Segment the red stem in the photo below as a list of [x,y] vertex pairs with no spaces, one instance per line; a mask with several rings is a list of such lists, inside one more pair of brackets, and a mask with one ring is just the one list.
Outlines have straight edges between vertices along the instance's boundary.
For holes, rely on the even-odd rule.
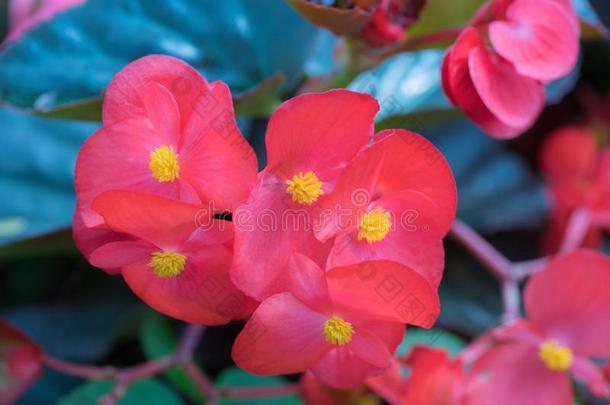
[[273,397],[297,394],[300,392],[301,388],[300,384],[296,383],[264,387],[253,387],[227,388],[222,390],[222,396],[233,399],[249,399]]
[[582,208],[578,208],[571,215],[560,248],[561,253],[569,252],[581,246],[591,223],[590,215],[588,211]]
[[453,238],[461,244],[474,256],[495,276],[500,280],[510,277],[510,271],[512,264],[509,260],[465,223],[458,219],[456,219],[452,227],[450,232]]
[[207,402],[208,405],[213,405],[217,403],[219,398],[219,393],[213,383],[203,372],[196,364],[191,361],[183,365],[183,368],[192,381],[197,385],[208,401]]
[[116,369],[112,367],[100,367],[73,363],[64,361],[53,357],[47,354],[44,359],[44,363],[48,367],[64,374],[78,377],[86,379],[108,379],[113,378],[116,374]]

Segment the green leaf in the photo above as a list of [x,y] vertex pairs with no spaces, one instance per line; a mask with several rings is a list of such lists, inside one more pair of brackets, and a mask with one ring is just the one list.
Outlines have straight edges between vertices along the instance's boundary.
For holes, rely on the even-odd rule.
[[0,244],[6,243],[47,233],[70,225],[75,202],[73,190],[73,174],[76,156],[79,148],[83,141],[99,127],[95,124],[45,119],[32,116],[17,110],[0,107],[0,122],[2,126],[2,136],[0,143],[5,158],[0,160],[0,187],[3,191],[0,196]]
[[458,2],[448,2],[445,0],[427,0],[426,4],[421,13],[419,19],[408,31],[408,36],[412,38],[433,32],[455,28],[460,28],[465,26],[473,17],[482,4],[487,0],[461,0]]
[[[184,403],[179,396],[166,386],[160,382],[154,379],[146,379],[129,386],[124,396],[118,401],[117,405],[183,405]],[[99,399],[112,391],[113,383],[109,381],[88,381],[78,387],[58,401],[59,405],[94,405],[99,403]]]
[[27,32],[19,41],[6,47],[0,54],[0,98],[18,106],[40,109],[49,109],[63,104],[99,97],[115,73],[132,60],[152,53],[167,54],[180,58],[196,67],[210,80],[224,80],[236,93],[245,91],[278,72],[286,74],[288,87],[294,85],[299,78],[308,59],[315,50],[320,30],[312,26],[282,0],[267,0],[263,7],[259,2],[247,0],[209,0],[205,2],[194,0],[89,0],[85,5],[69,10]]
[[[172,328],[168,319],[162,315],[151,311],[143,322],[140,327],[139,336],[143,352],[148,359],[155,359],[168,354],[174,351],[178,343],[178,337]],[[197,403],[201,403],[203,399],[201,392],[182,369],[178,368],[172,368],[162,373],[168,380],[174,386],[181,392]]]
[[233,98],[236,115],[260,118],[261,117],[269,117],[281,102],[278,96],[280,86],[285,81],[285,77],[282,73],[278,73],[261,82],[253,88],[243,93],[236,95]]
[[[233,388],[240,387],[259,387],[280,385],[288,382],[280,377],[263,377],[252,374],[235,367],[231,367],[222,371],[214,383],[220,387],[229,387]],[[289,395],[287,396],[257,399],[245,399],[241,400],[235,399],[223,399],[219,402],[223,405],[247,404],[249,405],[296,405],[301,403],[297,395]]]
[[32,114],[43,117],[49,118],[101,122],[102,120],[102,108],[103,102],[102,98],[95,98],[87,100],[65,104],[55,108],[49,109],[35,109],[30,111]]
[[407,356],[413,347],[414,346],[419,345],[446,349],[450,355],[455,356],[465,347],[466,343],[459,337],[449,332],[436,328],[428,330],[417,328],[408,328],[404,338],[397,351],[397,354],[401,356]]

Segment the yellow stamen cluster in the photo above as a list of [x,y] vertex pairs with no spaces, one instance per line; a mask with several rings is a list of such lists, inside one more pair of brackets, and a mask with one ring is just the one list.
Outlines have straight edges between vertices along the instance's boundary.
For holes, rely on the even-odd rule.
[[179,253],[171,252],[165,252],[159,251],[152,254],[149,265],[158,277],[167,278],[178,276],[184,270],[187,257]]
[[566,371],[571,367],[573,359],[572,351],[567,347],[561,345],[556,340],[550,339],[545,341],[540,345],[539,352],[539,357],[543,362],[547,368],[553,371]]
[[359,241],[365,239],[370,244],[383,240],[389,232],[392,225],[390,212],[382,208],[378,207],[363,215],[360,225],[357,237]]
[[153,178],[160,182],[170,182],[176,180],[179,176],[180,170],[180,166],[178,161],[178,157],[172,146],[163,145],[153,150],[150,154],[149,167],[151,171]]
[[322,188],[323,184],[315,174],[314,172],[309,171],[305,173],[301,172],[293,176],[291,180],[286,180],[287,187],[286,192],[291,195],[293,203],[294,202],[305,205],[310,205],[318,199],[324,193]]
[[354,331],[351,323],[346,321],[342,318],[338,316],[333,316],[326,320],[324,324],[324,335],[327,342],[334,345],[344,345],[351,342]]

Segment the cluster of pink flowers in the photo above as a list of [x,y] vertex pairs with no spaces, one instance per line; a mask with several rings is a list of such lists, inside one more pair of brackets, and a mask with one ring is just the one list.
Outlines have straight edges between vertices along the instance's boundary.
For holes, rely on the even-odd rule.
[[[366,386],[392,404],[441,405],[535,404],[544,405],[571,405],[574,397],[571,379],[581,382],[599,397],[610,398],[610,384],[602,368],[593,360],[610,358],[610,290],[606,287],[610,281],[610,258],[592,250],[579,250],[553,259],[546,268],[531,278],[525,287],[524,300],[527,319],[519,319],[492,330],[480,337],[453,359],[444,349],[421,346],[415,346],[407,357],[398,357],[384,374],[366,380]],[[332,392],[320,385],[313,384],[310,376],[304,376],[303,387],[308,403],[321,403],[320,398],[333,398]],[[403,370],[406,366],[410,370],[407,379]]]
[[442,70],[443,88],[449,99],[486,132],[499,138],[510,138],[521,134],[532,126],[540,114],[545,104],[545,94],[544,85],[550,81],[566,75],[577,64],[580,32],[579,20],[570,0],[496,0],[485,4],[471,26],[464,29],[453,46],[446,51]]
[[103,127],[83,145],[76,166],[77,208],[74,217],[74,238],[92,265],[121,276],[141,299],[161,313],[192,323],[219,325],[235,319],[250,319],[234,344],[233,358],[240,367],[258,374],[285,374],[311,370],[323,383],[336,387],[354,386],[388,368],[395,350],[405,334],[405,324],[431,327],[439,313],[438,289],[444,266],[443,238],[455,217],[456,189],[451,170],[439,151],[421,136],[401,129],[374,133],[374,118],[379,106],[372,97],[344,90],[300,95],[282,104],[270,119],[266,133],[267,166],[257,174],[257,157],[236,126],[230,91],[223,82],[209,83],[187,64],[167,56],[149,56],[131,63],[117,75],[107,89],[103,110]]

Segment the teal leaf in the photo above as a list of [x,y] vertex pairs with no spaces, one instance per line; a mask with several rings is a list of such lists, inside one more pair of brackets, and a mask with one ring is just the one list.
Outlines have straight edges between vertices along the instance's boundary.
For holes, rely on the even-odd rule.
[[305,21],[282,0],[267,0],[263,7],[259,2],[247,0],[210,0],[205,2],[192,0],[89,0],[85,5],[71,9],[40,25],[24,35],[20,40],[6,47],[0,54],[0,98],[18,106],[46,109],[60,105],[99,96],[115,73],[132,60],[153,53],[168,54],[182,59],[196,67],[210,80],[223,80],[238,94],[281,71],[287,78],[287,86],[293,86],[303,73],[303,66],[316,49],[319,30]]
[[79,148],[83,141],[98,128],[97,124],[64,121],[38,118],[13,109],[0,108],[0,120],[3,135],[0,144],[5,158],[0,159],[0,187],[3,191],[0,197],[0,244],[6,243],[35,236],[70,226],[75,201],[73,190],[73,174],[76,156]]
[[507,150],[504,145],[481,132],[475,125],[465,120],[457,121],[453,120],[443,125],[423,128],[422,132],[440,149],[452,168],[458,187],[458,216],[479,230],[485,232],[494,232],[513,229],[529,229],[541,226],[548,211],[548,202],[545,196],[541,180],[533,174],[527,163],[519,156]]
[[402,343],[397,350],[397,354],[400,356],[407,356],[414,346],[425,346],[445,349],[452,356],[456,356],[466,345],[464,341],[459,337],[447,331],[437,328],[426,330],[418,328],[408,328]]
[[[142,404],[151,405],[183,405],[184,403],[178,395],[162,383],[154,379],[146,379],[129,386],[125,394],[117,403],[117,405],[138,405]],[[63,397],[58,401],[59,405],[93,405],[99,403],[99,399],[112,391],[113,385],[112,381],[88,381],[76,388],[71,392]]]

